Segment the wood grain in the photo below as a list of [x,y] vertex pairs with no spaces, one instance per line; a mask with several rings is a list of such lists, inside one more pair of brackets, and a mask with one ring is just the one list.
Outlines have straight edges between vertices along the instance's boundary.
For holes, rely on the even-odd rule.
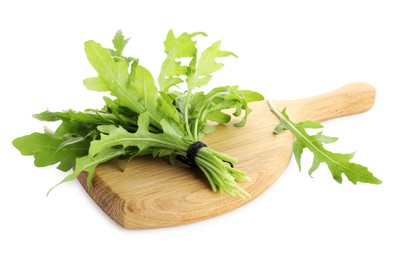
[[[79,181],[94,200],[110,217],[122,226],[129,229],[162,227],[186,224],[219,215],[239,207],[251,201],[265,191],[276,181],[290,161],[292,151],[293,137],[287,130],[278,136],[271,133],[279,120],[269,109],[266,100],[250,104],[253,110],[245,127],[239,128],[229,125],[220,125],[215,133],[206,136],[203,141],[211,148],[227,153],[238,159],[236,167],[247,172],[252,179],[251,182],[240,184],[251,194],[251,198],[244,200],[223,194],[212,192],[201,172],[180,164],[172,167],[163,158],[139,157],[130,162],[124,173],[120,170],[125,162],[119,160],[98,166],[90,190],[85,187],[86,177],[85,173],[79,176]],[[374,105],[375,91],[373,87],[365,83],[353,83],[327,94],[305,99],[290,101],[275,101],[278,108],[286,107],[291,119],[299,121],[308,119],[320,121],[366,111]]]

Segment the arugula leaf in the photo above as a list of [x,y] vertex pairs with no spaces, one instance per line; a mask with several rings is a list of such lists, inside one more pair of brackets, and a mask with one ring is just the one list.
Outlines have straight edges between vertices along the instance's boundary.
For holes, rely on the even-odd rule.
[[118,30],[115,35],[112,41],[114,47],[114,51],[113,49],[108,49],[115,60],[116,61],[125,60],[128,64],[132,62],[138,62],[138,59],[131,57],[127,57],[123,56],[123,51],[128,42],[129,42],[130,38],[126,39],[125,38],[121,30]]
[[317,122],[307,121],[296,123],[292,122],[286,113],[286,109],[279,111],[275,106],[272,101],[268,101],[271,110],[277,115],[280,120],[274,131],[275,134],[279,134],[284,130],[289,130],[294,134],[295,140],[293,147],[293,151],[295,158],[300,170],[301,170],[301,164],[300,162],[303,151],[306,148],[312,152],[314,156],[311,168],[309,170],[309,176],[318,168],[321,163],[326,163],[333,177],[338,183],[342,183],[342,174],[345,174],[349,181],[355,184],[359,182],[375,184],[383,183],[369,171],[367,167],[349,161],[354,157],[354,153],[348,154],[333,153],[325,149],[323,145],[337,141],[338,138],[325,136],[321,131],[314,135],[309,135],[305,129],[310,128],[320,128],[323,126]]
[[143,106],[145,111],[147,111],[150,115],[150,119],[152,120],[152,124],[159,126],[160,122],[163,117],[157,110],[158,91],[151,74],[147,69],[142,66],[138,65],[136,66],[132,66],[132,75],[131,79],[133,87],[136,91],[137,95],[137,102]]
[[108,149],[95,157],[91,157],[87,155],[80,157],[76,158],[76,167],[73,172],[68,175],[61,181],[52,187],[47,193],[47,195],[56,187],[61,184],[75,179],[83,172],[87,172],[88,174],[87,182],[87,186],[90,187],[93,176],[95,169],[99,164],[107,162],[124,154],[123,150],[115,149]]
[[188,91],[190,92],[194,90],[194,88],[198,88],[205,85],[210,81],[212,77],[210,74],[219,70],[224,66],[222,63],[217,63],[215,59],[219,58],[231,56],[238,57],[234,53],[227,51],[220,50],[220,46],[221,42],[217,41],[211,45],[211,46],[204,50],[201,56],[195,69],[194,69],[192,63],[192,68],[191,72],[188,76],[187,83],[188,81]]
[[184,81],[180,76],[185,75],[187,71],[188,67],[181,65],[181,61],[177,61],[177,59],[186,58],[191,58],[196,60],[196,56],[197,52],[196,43],[192,38],[198,35],[208,36],[202,32],[198,32],[190,34],[186,33],[181,34],[180,36],[176,38],[172,30],[170,30],[167,35],[165,42],[164,40],[165,52],[167,56],[162,65],[158,80],[160,90],[163,91],[168,92],[171,86],[176,86],[180,83]]
[[22,155],[31,155],[35,158],[34,163],[37,167],[42,167],[52,165],[59,163],[57,168],[63,171],[67,171],[71,169],[75,162],[76,158],[86,155],[88,151],[90,140],[83,139],[77,142],[66,142],[71,139],[57,136],[53,133],[49,131],[45,131],[45,133],[35,133],[17,138],[13,140],[13,145],[20,151]]
[[139,116],[138,122],[139,128],[135,133],[131,133],[120,127],[110,126],[99,126],[98,129],[102,132],[100,140],[96,140],[91,142],[89,153],[90,156],[94,156],[103,151],[111,147],[122,146],[125,148],[129,146],[134,146],[138,147],[140,152],[142,152],[146,149],[155,148],[165,148],[173,150],[177,150],[186,151],[189,142],[184,142],[184,139],[173,138],[170,134],[164,133],[156,134],[149,132],[149,114],[146,112]]
[[[122,53],[130,38],[126,39],[125,38],[121,30],[118,30],[115,35],[112,41],[113,45],[115,49],[113,52],[115,54],[119,57],[123,57]],[[114,56],[113,54],[112,56]]]
[[83,81],[83,83],[86,87],[89,90],[101,92],[105,92],[110,90],[109,89],[101,78],[97,77],[91,77],[93,78],[88,78]]
[[87,41],[85,44],[85,50],[88,60],[98,73],[99,81],[104,84],[104,88],[98,89],[101,91],[105,91],[109,90],[113,96],[117,97],[120,105],[126,107],[135,112],[140,113],[144,112],[145,108],[138,101],[138,97],[137,90],[129,84],[128,64],[123,60],[115,61],[112,57],[107,49],[103,48],[100,44],[93,41]]
[[[212,89],[209,93],[205,94],[202,92],[198,92],[193,95],[189,113],[191,116],[190,121],[192,126],[191,130],[197,139],[201,139],[203,135],[203,129],[205,129],[208,120],[222,124],[227,123],[231,120],[232,116],[238,117],[241,115],[241,111],[244,110],[245,114],[241,120],[235,123],[235,126],[242,126],[246,123],[247,117],[252,110],[248,107],[248,102],[263,100],[263,96],[253,91],[249,92],[243,90],[239,90],[237,86],[225,86],[223,87],[219,87]],[[236,111],[230,116],[225,110],[229,108],[236,108]],[[210,130],[212,126],[208,126]]]

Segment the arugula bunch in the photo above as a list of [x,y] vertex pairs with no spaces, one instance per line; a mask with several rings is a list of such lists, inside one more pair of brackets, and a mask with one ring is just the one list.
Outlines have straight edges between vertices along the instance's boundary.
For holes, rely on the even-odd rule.
[[[60,126],[54,131],[47,129],[42,133],[35,133],[14,139],[13,144],[24,155],[34,155],[35,165],[41,167],[58,163],[58,169],[63,171],[74,170],[55,186],[74,179],[82,172],[88,172],[87,184],[89,188],[97,165],[118,158],[130,160],[136,156],[149,155],[156,157],[168,156],[170,163],[175,164],[178,159],[192,166],[196,166],[203,172],[214,191],[219,190],[233,196],[246,197],[250,195],[238,185],[236,181],[249,181],[246,173],[233,167],[236,162],[235,158],[207,147],[199,146],[195,158],[188,158],[188,149],[205,135],[215,129],[208,121],[216,122],[221,124],[230,122],[232,117],[244,116],[234,125],[239,126],[245,125],[250,109],[247,102],[263,100],[263,96],[255,92],[247,90],[239,90],[238,86],[227,86],[217,87],[206,93],[198,89],[208,84],[214,73],[224,66],[215,59],[236,55],[232,52],[221,50],[219,40],[204,50],[199,57],[194,37],[207,35],[200,32],[190,34],[184,33],[176,37],[171,29],[164,42],[166,57],[162,65],[157,86],[151,73],[139,63],[139,59],[124,56],[123,51],[129,40],[124,37],[121,31],[117,32],[113,40],[114,49],[105,48],[95,41],[85,41],[85,52],[90,63],[98,73],[97,77],[88,78],[83,81],[88,90],[110,93],[111,97],[104,97],[105,106],[101,109],[88,109],[82,112],[70,110],[59,112],[45,111],[34,116],[37,120],[48,121],[61,121]],[[224,111],[229,108],[234,108],[233,114]],[[181,64],[184,59],[190,60],[188,65]]]

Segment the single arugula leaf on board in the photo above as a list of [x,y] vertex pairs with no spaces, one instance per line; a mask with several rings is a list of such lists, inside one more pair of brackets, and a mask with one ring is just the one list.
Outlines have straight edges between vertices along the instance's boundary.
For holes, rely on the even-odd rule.
[[270,108],[277,116],[281,120],[274,130],[274,134],[278,134],[285,130],[290,130],[293,134],[295,139],[293,147],[293,152],[300,171],[301,169],[301,156],[305,148],[309,149],[314,154],[313,162],[309,172],[310,176],[317,169],[321,163],[326,163],[333,177],[338,183],[342,183],[342,174],[345,174],[349,181],[355,184],[359,182],[375,184],[383,183],[369,171],[367,167],[349,161],[354,157],[354,153],[348,154],[344,154],[336,153],[326,150],[323,145],[337,141],[338,138],[325,136],[321,131],[314,135],[309,135],[305,129],[313,129],[322,128],[321,124],[311,121],[306,121],[298,123],[292,122],[286,113],[286,109],[279,111],[275,106],[272,101],[268,101]]

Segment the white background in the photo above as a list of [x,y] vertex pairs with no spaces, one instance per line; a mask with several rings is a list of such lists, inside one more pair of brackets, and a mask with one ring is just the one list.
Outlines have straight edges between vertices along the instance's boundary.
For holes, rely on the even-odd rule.
[[[412,9],[407,1],[167,1],[16,1],[0,2],[0,85],[1,93],[0,160],[2,165],[0,191],[0,259],[96,259],[101,258],[126,259],[290,259],[412,259],[411,166],[410,150],[411,143],[409,122],[411,109],[412,63]],[[209,35],[200,46],[222,39],[222,48],[235,52],[240,59],[227,59],[225,68],[217,74],[213,84],[239,84],[242,88],[260,91],[268,99],[293,99],[324,93],[354,81],[365,81],[375,86],[377,93],[375,107],[367,113],[325,122],[325,133],[341,139],[330,149],[341,152],[357,151],[354,160],[368,166],[384,183],[378,186],[359,184],[355,186],[346,181],[341,185],[334,182],[326,168],[321,166],[312,179],[306,174],[312,160],[309,153],[304,153],[303,170],[299,174],[295,161],[291,163],[279,180],[265,193],[248,205],[227,214],[208,220],[184,226],[149,230],[124,230],[103,213],[75,181],[56,188],[49,197],[45,196],[47,190],[65,175],[53,167],[35,168],[30,157],[22,157],[11,145],[12,138],[42,130],[43,124],[30,116],[47,108],[51,110],[97,108],[103,104],[98,94],[87,91],[82,84],[82,79],[95,75],[83,53],[83,42],[92,38],[108,47],[116,30],[121,29],[132,39],[126,53],[140,58],[140,62],[157,75],[163,58],[163,39],[171,27],[178,34],[184,32],[205,31]]]

